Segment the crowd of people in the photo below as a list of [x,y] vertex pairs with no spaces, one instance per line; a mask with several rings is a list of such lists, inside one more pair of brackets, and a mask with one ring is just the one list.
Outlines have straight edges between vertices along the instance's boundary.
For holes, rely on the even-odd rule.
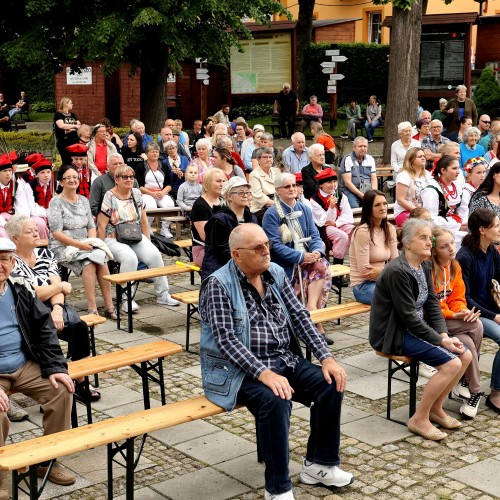
[[[106,317],[117,318],[110,286],[102,277],[109,273],[108,260],[119,262],[121,271],[163,266],[162,255],[152,243],[147,208],[179,206],[191,224],[194,262],[201,267],[200,315],[202,319],[201,354],[204,390],[211,400],[229,410],[242,403],[258,418],[259,442],[266,466],[266,498],[293,499],[288,469],[288,424],[292,399],[312,405],[311,436],[300,477],[303,483],[346,487],[354,477],[339,468],[340,408],[346,381],[345,370],[334,361],[327,346],[333,343],[321,324],[313,325],[307,312],[325,307],[331,285],[329,263],[342,264],[349,254],[351,287],[357,301],[372,305],[369,340],[374,349],[390,354],[404,354],[419,360],[429,381],[407,428],[429,440],[441,440],[448,435],[431,424],[454,430],[463,424],[443,411],[443,402],[450,392],[462,400],[460,412],[465,420],[475,418],[481,399],[479,360],[483,335],[500,344],[500,299],[490,293],[492,279],[500,281],[500,257],[495,245],[500,239],[500,163],[497,158],[500,119],[479,115],[459,85],[456,99],[440,104],[439,113],[420,112],[414,127],[410,121],[401,122],[390,154],[395,180],[395,226],[388,221],[388,201],[378,188],[375,159],[367,153],[383,109],[372,95],[364,118],[354,98],[348,106],[346,138],[353,138],[352,151],[341,159],[339,169],[334,167],[336,141],[321,127],[323,112],[314,95],[302,110],[298,133],[294,131],[299,100],[287,83],[274,102],[283,137],[290,137],[290,146],[281,151],[274,147],[273,138],[261,124],[250,128],[242,117],[230,121],[230,105],[185,131],[180,120],[167,119],[160,131],[147,133],[144,123],[134,118],[126,135],[119,138],[106,118],[93,127],[81,124],[74,112],[71,99],[64,96],[53,119],[57,145],[63,164],[55,174],[52,163],[37,152],[21,159],[13,152],[0,155],[0,301],[5,288],[13,292],[4,300],[15,301],[27,294],[18,287],[32,287],[50,315],[35,308],[29,314],[40,314],[48,331],[46,341],[52,345],[59,337],[68,341],[70,359],[80,359],[90,353],[78,336],[78,320],[67,330],[65,297],[71,293],[71,285],[58,277],[57,265],[81,276],[90,313],[98,314],[95,286],[99,284]],[[491,390],[485,405],[500,414],[500,355],[497,351],[492,369]],[[62,381],[64,398],[73,390],[58,347],[50,362],[58,363],[54,379]],[[178,306],[170,295],[167,277],[154,278],[158,305]],[[9,373],[26,363],[16,335],[16,359],[0,365],[0,373]],[[300,356],[299,337],[320,361],[320,366],[311,365]],[[51,480],[64,476],[59,484],[70,484],[71,475],[58,465]],[[0,376],[0,416],[9,408]],[[77,383],[75,391],[90,390],[89,398],[98,399],[100,392]],[[304,127],[311,127],[315,143],[307,148]],[[355,227],[353,211],[361,207],[361,222]],[[161,234],[171,238],[169,224],[163,224]],[[22,284],[8,277],[12,270],[23,279]],[[28,164],[24,172],[15,171],[19,162]],[[355,134],[364,124],[367,138]],[[39,239],[48,239],[46,247],[38,248]],[[131,300],[132,313],[139,310],[139,304]],[[56,432],[55,426],[46,425],[45,432]],[[56,387],[52,378],[44,390]],[[32,321],[22,316],[19,323]]]

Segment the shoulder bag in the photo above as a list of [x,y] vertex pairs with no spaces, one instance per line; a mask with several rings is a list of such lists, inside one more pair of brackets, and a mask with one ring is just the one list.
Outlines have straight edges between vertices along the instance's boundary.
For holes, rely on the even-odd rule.
[[[123,222],[115,225],[116,239],[119,243],[128,244],[139,243],[142,239],[142,229],[140,225],[134,222]],[[132,199],[136,210],[139,217],[140,218],[138,207],[132,190]]]

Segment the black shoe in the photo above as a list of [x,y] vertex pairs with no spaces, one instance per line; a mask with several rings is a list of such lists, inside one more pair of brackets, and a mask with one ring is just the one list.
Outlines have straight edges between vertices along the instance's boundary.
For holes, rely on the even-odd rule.
[[329,345],[334,345],[334,340],[329,337],[328,335],[324,334],[323,333],[326,342],[328,346]]
[[89,400],[92,402],[99,401],[101,397],[100,392],[91,387],[87,392],[84,382],[75,382],[75,394],[77,395],[86,401]]
[[346,275],[345,277],[336,277],[332,278],[332,285],[333,285],[338,288],[349,287],[349,280]]
[[490,400],[490,396],[487,396],[486,400],[485,402],[487,407],[491,409],[498,414],[500,414],[500,408],[494,405],[492,401]]

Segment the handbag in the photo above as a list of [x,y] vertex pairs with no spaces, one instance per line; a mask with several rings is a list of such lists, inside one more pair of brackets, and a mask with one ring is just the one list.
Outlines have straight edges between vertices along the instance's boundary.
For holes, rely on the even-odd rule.
[[496,279],[492,279],[491,285],[492,283],[491,294],[493,299],[497,307],[500,309],[500,284]]
[[[123,222],[115,225],[116,237],[117,242],[125,244],[131,244],[139,242],[142,240],[142,229],[140,224],[133,222]],[[132,191],[132,199],[138,215],[140,216],[136,201]]]

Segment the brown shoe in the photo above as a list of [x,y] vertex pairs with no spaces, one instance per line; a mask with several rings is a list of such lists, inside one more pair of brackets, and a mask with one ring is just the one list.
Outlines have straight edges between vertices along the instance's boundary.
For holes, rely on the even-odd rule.
[[[53,483],[59,485],[68,486],[74,484],[76,480],[76,476],[71,472],[63,466],[57,462],[55,462],[52,468],[48,477],[48,480]],[[44,477],[49,467],[39,466],[38,469],[38,477]]]

